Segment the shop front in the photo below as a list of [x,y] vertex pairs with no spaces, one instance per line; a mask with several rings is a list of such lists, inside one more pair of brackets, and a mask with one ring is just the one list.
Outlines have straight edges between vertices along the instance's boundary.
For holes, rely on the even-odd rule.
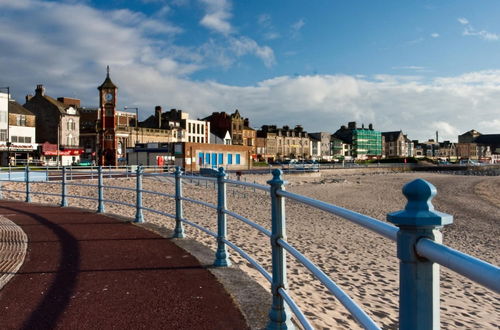
[[80,163],[80,156],[84,153],[84,149],[76,148],[62,148],[58,149],[56,144],[44,143],[41,148],[40,156],[40,160],[43,165],[54,166],[63,166],[76,165]]

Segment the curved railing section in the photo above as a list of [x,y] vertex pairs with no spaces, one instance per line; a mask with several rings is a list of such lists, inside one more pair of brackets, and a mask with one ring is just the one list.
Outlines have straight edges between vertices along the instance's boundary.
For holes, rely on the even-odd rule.
[[[1,189],[0,193],[9,192],[25,194],[25,201],[30,202],[33,194],[61,197],[60,207],[68,207],[68,198],[91,200],[97,202],[97,213],[105,212],[105,204],[113,203],[135,208],[136,212],[134,222],[144,222],[143,210],[176,220],[173,237],[184,238],[184,224],[192,226],[215,238],[217,243],[214,266],[225,267],[231,264],[227,248],[230,248],[246,260],[271,283],[272,299],[267,329],[293,329],[292,313],[304,329],[313,329],[312,325],[288,292],[286,258],[288,254],[305,267],[332,294],[342,303],[360,325],[367,329],[380,329],[377,325],[359,305],[317,266],[291,245],[286,239],[285,199],[287,199],[313,207],[343,218],[396,242],[400,261],[400,287],[399,324],[401,329],[437,329],[439,325],[439,272],[435,272],[434,264],[440,264],[500,294],[500,268],[484,261],[442,245],[441,227],[452,222],[452,216],[435,211],[431,203],[437,188],[424,180],[418,179],[406,184],[402,191],[408,200],[405,210],[388,214],[388,219],[393,225],[350,210],[286,191],[281,170],[275,169],[268,186],[229,179],[224,169],[220,168],[215,177],[185,175],[178,166],[173,172],[162,168],[162,173],[138,166],[132,169],[98,168],[69,170],[65,167],[51,171],[31,171],[28,166],[22,171],[10,171],[8,176],[0,177],[0,181],[24,181],[25,190]],[[272,224],[270,230],[226,208],[227,186],[249,188],[269,194],[271,200]],[[231,216],[270,238],[272,253],[272,275],[240,247],[227,239],[227,216]],[[205,228],[183,216],[184,202],[197,204],[217,211],[217,233]],[[217,192],[217,205],[183,196],[183,179],[213,185]],[[143,193],[175,200],[175,215],[142,205]],[[142,189],[143,176],[162,178],[175,185],[175,195]],[[135,194],[136,203],[105,199],[104,189],[108,190],[115,189]],[[136,177],[136,188],[103,184],[105,178]],[[97,197],[67,195],[67,186],[97,189]],[[30,185],[34,182],[55,186],[60,185],[61,194],[44,191],[38,192],[31,191]],[[97,184],[78,181],[83,179],[97,180]]]

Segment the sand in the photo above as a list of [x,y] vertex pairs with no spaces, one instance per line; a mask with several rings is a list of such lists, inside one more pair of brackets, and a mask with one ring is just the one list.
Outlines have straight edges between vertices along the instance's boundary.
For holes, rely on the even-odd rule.
[[[385,221],[387,213],[403,209],[406,201],[401,192],[402,185],[416,178],[423,178],[436,185],[438,193],[433,202],[436,210],[454,215],[454,223],[443,228],[444,244],[494,264],[500,265],[500,177],[486,177],[420,173],[364,172],[360,170],[332,170],[322,172],[320,177],[307,176],[288,176],[287,190],[347,208]],[[288,241],[325,272],[360,305],[384,329],[396,328],[398,316],[398,265],[395,243],[347,221],[295,202],[287,201],[286,206]],[[442,267],[441,272],[441,325],[443,329],[462,328],[498,329],[500,322],[500,296]],[[288,262],[289,291],[314,326],[319,329],[334,328],[360,328],[343,306],[310,275],[309,271],[289,257]],[[246,217],[270,229],[270,198],[265,192],[232,187],[228,185],[228,209]],[[228,216],[228,238],[246,251],[270,272],[271,257],[269,239],[241,221]],[[200,205],[184,201],[184,214],[187,219],[216,232],[216,211]],[[184,196],[216,205],[216,192],[212,182],[188,182],[184,182]],[[144,193],[144,206],[163,210],[171,215],[175,214],[173,198]],[[245,260],[230,250],[231,259],[235,266],[246,272],[263,286],[269,289],[269,283]],[[143,189],[174,194],[173,179],[145,178]],[[197,240],[214,250],[215,238],[185,224],[186,236]],[[135,204],[135,195],[131,191],[105,189],[105,198]],[[175,220],[144,211],[146,221],[173,229]],[[136,209],[107,203],[106,212],[133,217]],[[76,186],[70,186],[67,192],[72,195],[96,196],[95,188]],[[60,185],[32,184],[32,190],[60,194]],[[96,209],[96,202],[69,198],[69,205]],[[32,195],[33,202],[60,203],[60,197]],[[114,186],[135,187],[135,178],[112,179]],[[244,180],[264,183],[272,177],[265,175],[244,175]],[[4,193],[4,198],[23,198],[22,194]],[[23,191],[23,184],[3,184]],[[258,304],[270,304],[270,300],[254,302]]]

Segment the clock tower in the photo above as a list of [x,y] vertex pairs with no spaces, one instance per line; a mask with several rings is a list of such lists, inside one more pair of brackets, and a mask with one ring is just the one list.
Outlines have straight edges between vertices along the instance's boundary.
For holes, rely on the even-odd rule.
[[111,81],[109,73],[109,65],[107,68],[107,75],[105,81],[98,87],[99,93],[99,102],[98,127],[99,137],[98,160],[98,165],[109,166],[117,166],[117,148],[116,125],[116,106],[117,86]]

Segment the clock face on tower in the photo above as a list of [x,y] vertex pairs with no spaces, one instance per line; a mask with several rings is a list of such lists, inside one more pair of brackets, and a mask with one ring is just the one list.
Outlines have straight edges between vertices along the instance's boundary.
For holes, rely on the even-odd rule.
[[113,94],[109,93],[108,92],[105,96],[106,101],[112,101],[113,99]]

